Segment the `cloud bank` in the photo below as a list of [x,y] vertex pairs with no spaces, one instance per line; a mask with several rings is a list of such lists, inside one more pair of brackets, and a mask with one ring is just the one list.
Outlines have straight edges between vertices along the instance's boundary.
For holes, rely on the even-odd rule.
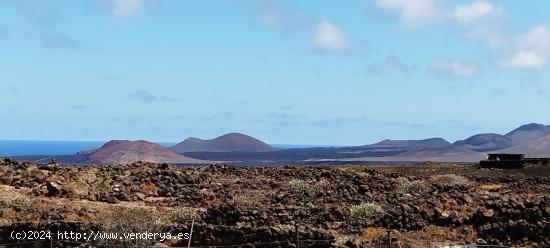
[[[489,50],[496,65],[502,68],[522,68],[541,69],[545,67],[550,59],[550,26],[542,24],[536,25],[526,31],[514,34],[509,28],[508,15],[504,7],[497,5],[485,0],[477,0],[464,4],[450,5],[451,1],[445,0],[372,0],[376,6],[390,12],[397,12],[402,26],[406,28],[418,27],[429,24],[447,24],[462,29],[466,38],[479,42]],[[449,61],[437,61],[431,66],[441,71],[447,71],[458,76],[467,76],[476,74],[473,66]]]
[[284,5],[280,2],[272,0],[250,0],[256,11],[261,19],[267,23],[280,29],[285,32],[293,31],[297,31],[309,36],[313,47],[318,51],[330,53],[339,53],[348,51],[350,48],[350,42],[347,34],[344,29],[333,22],[329,20],[318,20],[296,9],[292,6],[288,6]]

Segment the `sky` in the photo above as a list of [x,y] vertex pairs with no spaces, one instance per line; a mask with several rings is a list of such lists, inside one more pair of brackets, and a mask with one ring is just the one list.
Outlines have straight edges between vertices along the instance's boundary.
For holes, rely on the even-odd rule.
[[228,132],[242,132],[273,144],[363,145],[386,139],[414,139],[442,137],[452,142],[482,132],[506,133],[520,125],[535,122],[550,125],[550,26],[550,1],[482,0],[359,0],[355,1],[309,0],[32,0],[0,0],[0,140],[79,140],[143,139],[161,142],[178,142],[188,137],[213,138]]

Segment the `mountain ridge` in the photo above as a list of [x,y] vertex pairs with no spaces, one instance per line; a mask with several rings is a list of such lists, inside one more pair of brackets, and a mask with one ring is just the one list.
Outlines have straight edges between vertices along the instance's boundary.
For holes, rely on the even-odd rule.
[[442,138],[436,137],[437,138],[432,138],[416,140],[398,140],[386,139],[379,142],[368,145],[365,147],[370,147],[391,148],[401,148],[424,147],[442,147],[452,144],[446,140]]
[[112,164],[118,164],[131,163],[137,161],[143,161],[157,163],[188,163],[193,164],[202,163],[206,163],[206,161],[190,158],[180,154],[176,153],[169,149],[161,145],[143,140],[132,141],[128,140],[111,140],[96,150],[86,155],[89,163]]
[[212,139],[206,140],[193,137],[186,138],[185,140],[169,148],[177,153],[192,152],[234,152],[241,151],[254,152],[271,151],[276,149],[266,143],[255,138],[241,133],[231,132]]

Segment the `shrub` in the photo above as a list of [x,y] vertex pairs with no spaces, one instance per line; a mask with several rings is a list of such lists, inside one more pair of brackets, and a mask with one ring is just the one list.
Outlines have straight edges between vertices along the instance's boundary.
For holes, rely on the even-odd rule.
[[305,182],[307,181],[297,179],[293,179],[288,182],[290,183],[288,183],[291,188],[298,191],[305,191],[309,189],[310,187],[309,183]]
[[24,195],[18,193],[14,193],[12,194],[4,195],[0,196],[0,207],[4,208],[25,207],[30,206],[32,202],[30,198]]
[[410,181],[410,180],[404,177],[401,177],[397,179],[397,187],[396,187],[398,191],[404,194],[417,194],[425,192],[428,188],[428,184],[425,181],[421,180],[414,180]]
[[310,191],[314,193],[325,192],[323,191],[329,190],[331,185],[330,181],[323,179],[316,182],[310,182],[302,180],[297,179],[293,179],[288,182],[288,184],[294,191],[303,192]]
[[186,207],[175,207],[170,213],[170,219],[172,222],[179,223],[187,223],[187,222],[192,220],[196,215],[196,210],[192,208]]
[[[142,233],[146,232],[153,233],[161,233],[163,230],[165,219],[156,209],[150,209],[138,207],[117,207],[108,212],[102,220],[101,224],[103,231],[110,233],[116,233],[120,236],[122,236],[126,233]],[[136,239],[132,240],[122,239],[120,240],[104,240],[111,246],[117,246],[121,245],[125,247],[151,247],[158,240],[148,239]]]
[[326,180],[327,179],[323,179],[317,182],[316,183],[314,187],[316,189],[314,190],[323,191],[330,189],[331,184],[330,181]]
[[363,203],[361,204],[352,206],[350,209],[350,213],[351,217],[356,218],[370,218],[375,216],[384,212],[382,208],[379,204],[375,203]]
[[471,182],[466,178],[465,177],[454,174],[441,174],[443,175],[438,175],[432,176],[430,180],[434,183],[438,185],[451,186],[467,186],[471,184]]
[[261,195],[258,193],[249,193],[245,194],[238,194],[234,196],[233,197],[231,201],[230,200],[231,203],[241,207],[246,207],[255,206],[257,203],[262,201]]
[[105,192],[109,191],[109,186],[111,182],[111,177],[109,173],[107,172],[102,172],[100,176],[99,184],[98,186],[98,190],[101,192]]

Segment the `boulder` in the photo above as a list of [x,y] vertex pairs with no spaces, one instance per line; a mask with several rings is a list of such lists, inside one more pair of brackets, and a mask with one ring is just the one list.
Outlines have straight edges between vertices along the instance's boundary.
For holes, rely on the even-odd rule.
[[49,181],[46,183],[47,191],[48,191],[47,196],[59,196],[63,192],[63,188],[57,183],[55,182]]

